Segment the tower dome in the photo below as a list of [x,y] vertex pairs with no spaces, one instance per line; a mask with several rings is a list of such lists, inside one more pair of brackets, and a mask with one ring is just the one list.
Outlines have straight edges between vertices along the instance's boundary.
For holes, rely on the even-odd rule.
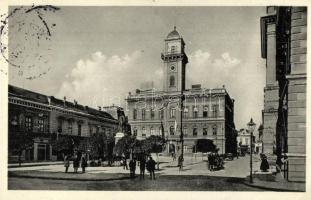
[[176,31],[176,26],[174,26],[174,30],[168,34],[167,39],[177,39],[181,38],[180,34]]

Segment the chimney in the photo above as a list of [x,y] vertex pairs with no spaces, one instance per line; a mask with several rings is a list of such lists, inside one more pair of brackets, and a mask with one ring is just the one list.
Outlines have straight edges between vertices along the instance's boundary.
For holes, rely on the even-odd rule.
[[64,108],[66,105],[66,97],[65,95],[63,99],[65,100],[63,100],[64,104]]
[[48,105],[51,105],[51,97],[49,96],[47,97],[48,103]]
[[98,110],[101,111],[101,106],[98,106]]
[[78,103],[75,99],[74,101],[74,105],[77,106]]

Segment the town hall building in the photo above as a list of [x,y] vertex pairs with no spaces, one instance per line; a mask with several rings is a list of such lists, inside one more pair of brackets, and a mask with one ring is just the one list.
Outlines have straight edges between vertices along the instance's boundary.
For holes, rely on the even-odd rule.
[[[163,137],[168,141],[166,150],[168,153],[173,152],[177,152],[180,148],[180,134],[182,129],[184,137],[184,153],[190,153],[195,152],[195,144],[198,139],[211,139],[218,149],[220,154],[225,153],[235,153],[237,148],[236,139],[236,132],[234,122],[234,99],[231,98],[224,86],[212,89],[202,88],[200,84],[194,85],[189,88],[186,87],[186,66],[188,62],[188,58],[185,52],[185,42],[174,26],[174,31],[169,33],[165,40],[165,49],[161,56],[163,63],[163,70],[164,74],[162,91],[157,91],[153,88],[138,89],[133,93],[130,92],[126,99],[127,103],[127,114],[132,131],[132,134],[141,140],[153,135],[159,135]],[[181,104],[180,96],[184,96],[183,106]],[[180,126],[181,116],[182,118],[182,127]],[[181,106],[183,111],[181,112]]]

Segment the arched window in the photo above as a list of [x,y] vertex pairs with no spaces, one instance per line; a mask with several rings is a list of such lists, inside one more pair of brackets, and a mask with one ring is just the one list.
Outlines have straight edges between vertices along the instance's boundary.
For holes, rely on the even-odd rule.
[[174,87],[175,85],[175,77],[174,76],[170,76],[170,87]]

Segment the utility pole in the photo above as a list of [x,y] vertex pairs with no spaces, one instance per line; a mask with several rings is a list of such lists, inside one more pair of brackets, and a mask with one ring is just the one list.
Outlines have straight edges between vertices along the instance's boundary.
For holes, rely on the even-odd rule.
[[182,125],[183,119],[183,103],[184,99],[183,88],[181,90],[180,106],[180,133],[181,149],[181,170],[183,170],[184,152],[184,145],[183,130],[183,123]]

